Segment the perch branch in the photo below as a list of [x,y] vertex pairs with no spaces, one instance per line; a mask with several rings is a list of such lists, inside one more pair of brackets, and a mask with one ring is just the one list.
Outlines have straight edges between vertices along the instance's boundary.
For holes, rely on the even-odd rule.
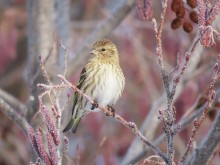
[[[159,156],[164,159],[165,163],[166,162],[168,161],[165,154],[162,153],[159,148],[158,148],[149,141],[138,129],[135,123],[126,121],[126,120],[121,117],[120,115],[116,114],[113,116],[114,113],[110,112],[109,110],[102,106],[98,105],[98,108],[103,112],[108,115],[113,117],[122,124],[130,130],[136,135],[148,146],[153,149],[155,153]],[[61,79],[62,83],[61,85],[52,85],[38,84],[38,86],[46,89],[49,90],[56,88],[59,89],[67,88],[71,88],[76,91],[81,95],[84,97],[93,104],[94,104],[94,102],[89,96],[84,93],[79,89],[75,86],[71,84],[71,83],[67,81],[63,75],[59,75],[57,76]]]

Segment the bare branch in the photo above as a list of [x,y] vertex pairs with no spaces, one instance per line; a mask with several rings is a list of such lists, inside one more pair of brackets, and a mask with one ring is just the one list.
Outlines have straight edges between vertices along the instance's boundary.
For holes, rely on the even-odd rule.
[[[205,104],[198,109],[194,109],[197,108],[194,106],[198,104],[196,102],[190,109],[189,111],[193,111],[192,110],[195,112],[193,114],[187,117],[185,117],[185,114],[183,117],[178,123],[173,126],[175,131],[179,126],[181,126],[179,131],[181,132],[182,131],[193,122],[195,118],[199,117],[203,112],[205,110],[206,106]],[[144,150],[140,152],[131,158],[125,162],[123,163],[126,164],[134,164],[145,156],[150,149],[148,148],[144,148]],[[152,143],[157,146],[159,145],[166,140],[166,136],[165,133],[163,133]],[[219,97],[220,93],[220,90],[217,90],[216,92],[216,96]],[[187,114],[188,112],[188,111],[186,112]]]
[[213,153],[218,146],[218,145],[220,142],[220,112],[218,112],[218,113],[213,124],[212,125],[208,133],[196,150],[194,152],[189,160],[187,164],[189,164],[194,165],[192,164],[206,165],[211,157]]
[[[154,133],[153,135],[152,130],[156,130],[159,124],[158,115],[158,109],[165,106],[166,101],[165,92],[161,97],[155,100],[152,105],[151,109],[142,125],[140,130],[146,133],[144,133],[148,138],[153,139]],[[195,69],[201,60],[201,54],[203,51],[203,47],[199,44],[196,45],[198,46],[194,46],[197,44],[193,44],[190,50],[193,50],[192,56],[191,56],[189,61],[190,65],[188,67],[188,72],[183,75],[182,79],[179,83],[178,87],[177,87],[175,96],[173,101],[175,101],[181,93],[185,85],[191,78],[193,74]],[[138,138],[136,137],[132,143],[127,153],[121,163],[121,165],[126,165],[131,163],[129,162],[135,162],[139,160],[145,156],[147,151],[149,151],[149,148],[143,148],[141,143],[140,143]],[[198,42],[198,36],[196,36],[193,43],[196,43]],[[159,143],[157,143],[157,140],[156,140],[154,144],[161,144],[160,143],[165,139],[161,139],[162,141],[158,141]],[[151,126],[150,130],[148,126],[152,123],[155,123]],[[163,138],[165,138],[165,134],[162,134]]]
[[216,92],[214,90],[214,86],[216,82],[219,78],[219,74],[218,70],[219,70],[218,64],[217,62],[214,66],[214,74],[212,78],[212,80],[209,86],[208,94],[208,98],[205,109],[203,112],[202,116],[198,119],[197,118],[194,120],[192,134],[187,145],[187,148],[180,160],[179,163],[180,164],[184,164],[187,156],[191,148],[196,135],[201,125],[206,117],[208,111],[211,107],[216,97]]
[[[113,117],[122,124],[130,130],[136,135],[138,136],[140,140],[146,144],[148,146],[153,149],[154,152],[159,156],[166,162],[168,161],[165,154],[162,153],[159,148],[158,148],[149,141],[138,129],[135,123],[131,122],[129,122],[124,119],[119,115],[109,111],[109,110],[102,106],[98,105],[98,108],[103,112],[108,115]],[[84,93],[79,89],[75,86],[73,85],[68,81],[66,79],[63,75],[58,75],[62,82],[60,85],[52,85],[38,84],[38,87],[44,88],[46,90],[58,89],[71,88],[76,91],[81,95],[84,97],[93,104],[94,104],[94,100],[92,100],[89,96]]]

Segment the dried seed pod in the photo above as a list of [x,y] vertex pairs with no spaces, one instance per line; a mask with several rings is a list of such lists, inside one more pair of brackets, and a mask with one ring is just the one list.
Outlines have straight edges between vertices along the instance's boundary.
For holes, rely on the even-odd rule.
[[47,126],[48,130],[51,134],[54,140],[54,143],[57,145],[61,144],[60,143],[59,135],[58,134],[55,123],[54,122],[51,115],[48,110],[46,106],[42,106],[42,114],[43,112],[45,122]]
[[50,132],[47,132],[47,140],[49,155],[49,157],[53,165],[58,165],[58,160],[56,152],[56,150],[53,139],[52,134],[51,136]]
[[191,21],[198,24],[198,15],[196,11],[192,11],[191,13],[190,11],[189,17],[190,15],[190,19],[193,20]]
[[186,8],[183,7],[179,8],[176,12],[176,17],[179,18],[183,18],[185,15],[185,9]]
[[182,20],[180,18],[176,18],[172,21],[171,26],[171,28],[175,30],[175,29],[179,28],[182,24]]
[[187,0],[188,7],[189,5],[192,9],[193,8],[197,7],[197,0]]
[[171,10],[175,12],[179,11],[178,10],[184,6],[182,0],[173,0],[171,4]]
[[192,24],[189,22],[184,22],[183,25],[183,30],[188,33],[192,32],[193,28]]
[[36,142],[38,149],[40,155],[39,155],[42,161],[44,161],[46,165],[51,165],[51,163],[48,155],[44,145],[43,142],[42,136],[41,132],[39,128],[37,128],[36,133]]
[[29,131],[28,129],[29,133],[28,131],[28,136],[34,150],[37,154],[38,155],[40,155],[40,152],[39,152],[37,144],[34,130],[32,126],[29,126]]

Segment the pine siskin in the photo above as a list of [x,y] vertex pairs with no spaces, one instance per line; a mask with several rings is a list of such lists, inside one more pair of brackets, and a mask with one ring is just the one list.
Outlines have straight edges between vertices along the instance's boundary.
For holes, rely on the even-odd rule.
[[[79,82],[77,86],[80,89],[86,94],[92,98],[95,102],[102,106],[106,107],[110,107],[116,103],[122,92],[124,88],[125,83],[125,79],[119,63],[118,51],[114,43],[110,40],[104,39],[94,43],[93,48],[89,53],[93,55],[87,64],[83,69],[81,73]],[[77,92],[75,92],[74,96],[74,100],[72,112],[72,117],[70,121],[63,131],[66,132],[70,130],[75,133],[79,123],[82,117],[90,112],[96,112],[100,110],[93,105]]]

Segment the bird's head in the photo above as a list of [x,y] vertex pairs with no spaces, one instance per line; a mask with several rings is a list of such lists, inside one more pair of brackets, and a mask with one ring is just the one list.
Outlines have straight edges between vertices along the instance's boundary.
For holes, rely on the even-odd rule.
[[103,40],[98,41],[94,43],[92,50],[91,49],[90,54],[97,56],[102,56],[106,58],[111,58],[111,57],[115,58],[116,56],[118,59],[118,52],[116,47],[114,43],[111,41],[107,39],[103,39]]

